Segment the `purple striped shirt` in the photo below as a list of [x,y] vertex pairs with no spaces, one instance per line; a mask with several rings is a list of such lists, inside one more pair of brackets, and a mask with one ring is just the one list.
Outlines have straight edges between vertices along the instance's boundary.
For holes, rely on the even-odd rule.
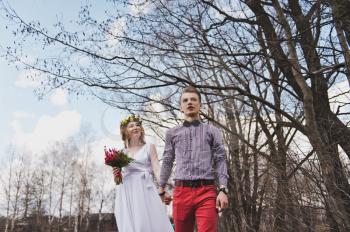
[[166,134],[165,146],[163,156],[163,161],[160,176],[160,186],[164,188],[171,173],[174,161],[176,161],[175,180],[187,180],[210,179],[218,179],[220,185],[227,186],[227,178],[228,180],[227,170],[226,155],[222,137],[220,130],[212,125],[200,123],[197,120],[197,123],[188,124],[184,123],[184,124],[168,130]]

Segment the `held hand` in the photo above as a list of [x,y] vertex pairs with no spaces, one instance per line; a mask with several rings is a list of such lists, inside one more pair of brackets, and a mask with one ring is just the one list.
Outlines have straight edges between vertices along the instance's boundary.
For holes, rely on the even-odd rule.
[[121,169],[116,167],[113,167],[113,173],[114,177],[119,177],[121,173]]
[[164,204],[169,205],[172,200],[172,198],[170,194],[165,191],[162,191],[159,195],[161,199]]
[[169,205],[172,200],[172,199],[171,195],[166,192],[164,196],[164,203],[167,205]]
[[216,203],[216,207],[220,213],[223,209],[224,209],[228,207],[228,198],[226,194],[220,191],[218,195],[217,196]]

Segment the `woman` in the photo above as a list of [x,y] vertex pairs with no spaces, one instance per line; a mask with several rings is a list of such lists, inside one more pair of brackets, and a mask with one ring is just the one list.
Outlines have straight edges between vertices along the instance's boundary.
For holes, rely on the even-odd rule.
[[[152,180],[152,170],[159,184],[159,177],[160,169],[156,149],[154,144],[145,143],[144,138],[144,130],[141,124],[141,120],[138,116],[132,115],[121,121],[120,127],[122,136],[125,146],[125,150],[128,155],[134,159],[134,161],[122,169],[123,183],[116,186],[115,215],[119,232],[172,232],[173,230],[167,215],[166,209],[161,201],[160,197]],[[114,169],[115,177],[120,170]]]

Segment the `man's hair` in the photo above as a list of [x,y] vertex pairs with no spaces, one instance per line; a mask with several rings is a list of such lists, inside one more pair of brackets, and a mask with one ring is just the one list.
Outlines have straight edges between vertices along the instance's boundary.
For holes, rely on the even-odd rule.
[[189,87],[185,87],[182,91],[180,98],[180,102],[181,102],[181,98],[184,93],[193,93],[197,94],[199,98],[199,102],[201,102],[201,96],[199,92],[196,88],[192,86],[187,86]]

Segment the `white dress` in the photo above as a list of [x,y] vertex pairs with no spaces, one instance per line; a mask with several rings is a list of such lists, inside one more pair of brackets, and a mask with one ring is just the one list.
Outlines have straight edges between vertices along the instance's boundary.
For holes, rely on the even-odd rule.
[[115,214],[118,230],[120,232],[174,232],[173,228],[168,217],[165,205],[162,203],[152,179],[152,172],[150,156],[150,144],[145,144],[133,157],[135,160],[127,166],[122,168],[123,183],[116,186]]

